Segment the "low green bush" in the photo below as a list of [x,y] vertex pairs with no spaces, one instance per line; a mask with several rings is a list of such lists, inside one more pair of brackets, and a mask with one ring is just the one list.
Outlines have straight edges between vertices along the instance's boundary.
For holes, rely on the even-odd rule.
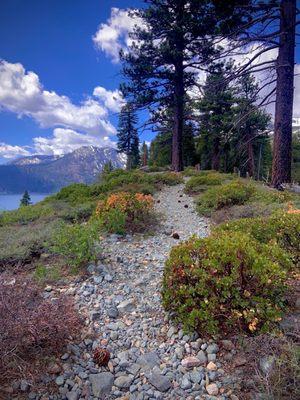
[[24,225],[41,218],[47,218],[52,215],[53,215],[54,211],[51,206],[46,204],[39,203],[35,205],[24,206],[12,211],[4,211],[0,213],[0,226],[15,224],[19,224]]
[[209,174],[201,174],[193,176],[188,180],[185,186],[185,192],[191,194],[193,194],[201,192],[206,188],[210,186],[221,185],[224,180],[224,176],[223,178],[222,174],[216,173],[211,173]]
[[238,205],[244,204],[249,200],[256,190],[254,185],[250,183],[237,179],[229,183],[219,186],[210,188],[197,199],[197,209],[200,214],[210,215],[212,211],[220,209],[227,206]]
[[63,188],[55,195],[51,197],[51,199],[62,200],[66,201],[72,204],[81,204],[91,199],[92,194],[91,189],[91,187],[85,184],[81,183],[74,183]]
[[90,222],[85,224],[77,224],[69,225],[65,223],[61,225],[52,239],[51,251],[56,254],[64,257],[69,265],[75,270],[91,261],[95,261],[97,253],[96,243],[99,227],[94,220]]
[[180,174],[173,172],[165,172],[163,173],[157,173],[152,175],[152,177],[154,180],[155,184],[162,185],[160,184],[171,186],[179,184],[184,182],[182,177],[181,174]]
[[54,282],[60,279],[61,277],[61,272],[57,265],[51,266],[52,267],[39,264],[35,267],[34,274],[34,278],[37,282],[41,284],[45,284],[47,282]]
[[275,244],[261,244],[247,234],[231,232],[226,232],[203,239],[193,237],[189,240],[173,248],[167,261],[164,270],[162,295],[164,308],[171,313],[177,322],[181,322],[186,330],[191,331],[196,330],[202,333],[214,334],[220,332],[243,330],[251,333],[268,330],[280,319],[284,305],[284,297],[286,271],[290,265],[290,260],[287,254]]
[[215,228],[215,232],[228,232],[247,233],[257,240],[261,243],[268,243],[274,241],[276,241],[281,247],[292,255],[296,265],[300,263],[300,214],[290,214],[283,211],[279,211],[268,217],[244,218],[236,221],[232,221],[222,224]]

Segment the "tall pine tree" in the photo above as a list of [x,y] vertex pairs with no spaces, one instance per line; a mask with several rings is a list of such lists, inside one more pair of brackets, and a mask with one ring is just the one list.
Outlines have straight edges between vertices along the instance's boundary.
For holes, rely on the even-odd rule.
[[138,132],[136,127],[137,121],[137,117],[135,113],[131,104],[128,103],[122,107],[119,116],[118,132],[117,134],[118,142],[117,144],[119,152],[125,153],[127,157],[127,161],[126,168],[129,169],[136,168],[139,164],[140,160],[139,149],[139,141]]
[[148,161],[149,157],[148,147],[145,141],[144,141],[142,146],[141,153],[141,164],[143,167],[148,165]]
[[218,47],[211,44],[215,33],[237,26],[239,19],[239,12],[233,7],[219,7],[218,2],[207,0],[146,0],[148,6],[136,13],[144,24],[136,27],[131,36],[132,42],[128,52],[121,52],[121,58],[123,62],[123,74],[127,81],[120,87],[126,96],[131,96],[138,106],[155,109],[160,106],[167,107],[173,110],[172,133],[172,168],[176,171],[183,170],[183,141],[184,117],[184,107],[186,91],[197,83],[198,71],[202,69],[218,51]]
[[199,123],[200,127],[200,136],[198,140],[198,151],[200,148],[202,168],[210,168],[216,170],[222,170],[227,171],[228,167],[228,157],[229,151],[228,136],[232,126],[234,113],[233,106],[235,101],[234,92],[225,78],[225,70],[232,67],[229,65],[226,67],[221,63],[212,66],[210,72],[207,76],[203,91],[203,96],[198,104],[198,108],[200,113]]

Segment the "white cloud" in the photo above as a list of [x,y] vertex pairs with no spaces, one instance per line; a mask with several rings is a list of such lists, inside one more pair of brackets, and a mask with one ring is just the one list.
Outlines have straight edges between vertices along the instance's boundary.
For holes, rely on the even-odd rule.
[[41,137],[37,137],[33,139],[34,145],[33,152],[36,154],[49,154],[58,155],[67,153],[71,152],[80,147],[83,146],[91,145],[100,147],[104,146],[108,146],[113,147],[114,143],[110,140],[108,136],[98,137],[94,135],[82,134],[70,129],[56,128],[53,132],[53,136],[49,138]]
[[28,151],[26,146],[24,147],[18,146],[14,146],[3,143],[0,143],[0,157],[11,159],[23,156],[27,156],[31,155],[30,151]]
[[104,52],[107,56],[111,58],[114,63],[117,63],[119,60],[119,53],[121,49],[126,49],[133,43],[129,35],[129,34],[133,29],[135,25],[139,25],[143,22],[139,18],[133,17],[129,14],[129,10],[120,9],[113,7],[111,10],[111,16],[106,23],[100,24],[97,31],[93,37],[93,40],[97,48]]
[[101,86],[97,86],[93,91],[93,95],[101,100],[107,109],[114,112],[119,112],[124,102],[123,96],[119,90],[111,91],[107,90]]
[[14,64],[4,61],[0,61],[0,108],[16,113],[20,117],[25,115],[31,117],[43,128],[52,127],[62,127],[77,130],[91,134],[99,134],[103,136],[116,134],[116,130],[108,120],[108,112],[110,108],[105,105],[105,101],[110,107],[112,103],[115,109],[117,109],[116,104],[113,104],[113,100],[107,101],[113,94],[118,95],[117,91],[113,92],[102,89],[102,95],[97,99],[90,97],[85,100],[79,105],[74,104],[67,96],[59,95],[56,92],[45,90],[40,82],[39,78],[34,72],[26,71],[22,64],[18,63]]

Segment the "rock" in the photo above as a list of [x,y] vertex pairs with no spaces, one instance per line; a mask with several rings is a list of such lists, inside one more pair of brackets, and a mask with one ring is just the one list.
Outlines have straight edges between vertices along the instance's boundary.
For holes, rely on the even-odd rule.
[[113,281],[113,277],[109,274],[107,274],[104,276],[104,280],[107,282],[112,282]]
[[245,365],[247,362],[246,358],[244,357],[245,356],[239,355],[235,357],[233,361],[234,366],[237,367]]
[[216,363],[215,365],[213,362],[209,362],[206,368],[208,369],[206,370],[212,371],[216,371],[217,369]]
[[95,271],[95,265],[91,264],[89,266],[88,264],[87,271],[89,274],[93,274]]
[[134,377],[131,375],[127,375],[129,376],[122,375],[115,379],[114,384],[116,386],[119,388],[123,389],[125,388],[129,388],[132,382]]
[[218,387],[215,383],[211,383],[213,384],[210,384],[206,386],[206,390],[208,394],[214,396],[218,395],[219,391]]
[[44,291],[49,292],[53,291],[52,290],[52,286],[48,285],[44,288]]
[[77,390],[74,390],[67,392],[66,395],[67,400],[78,400],[79,398],[79,392]]
[[154,373],[152,373],[148,378],[148,380],[155,388],[161,392],[165,392],[170,389],[171,385],[172,387],[170,380],[165,376],[160,374]]
[[102,398],[103,397],[111,392],[112,386],[114,382],[114,377],[112,373],[108,372],[104,372],[96,374],[91,374],[89,378],[92,388],[93,396]]
[[55,382],[58,386],[62,386],[64,383],[65,379],[63,375],[58,376],[55,380]]
[[192,371],[190,374],[190,378],[193,383],[200,383],[204,376],[204,374],[200,372],[196,371]]
[[137,359],[137,362],[143,369],[150,368],[150,369],[157,365],[159,365],[160,361],[160,360],[156,352],[150,352],[142,355]]
[[20,383],[20,390],[23,392],[27,392],[29,388],[29,385],[27,381],[23,379],[22,379]]
[[180,237],[178,233],[176,232],[175,231],[172,235],[173,238],[177,240],[181,238]]
[[212,361],[212,362],[216,361],[216,354],[212,353],[214,354],[208,354],[208,356],[207,357],[209,362]]
[[201,361],[196,357],[194,356],[190,356],[185,358],[181,361],[182,366],[186,368],[190,368],[197,367],[201,365]]
[[118,311],[122,313],[129,312],[133,311],[135,308],[135,304],[133,299],[129,299],[121,302],[117,307]]
[[48,368],[48,373],[51,374],[59,374],[61,370],[60,364],[59,366],[58,364],[53,362],[53,363],[50,364]]
[[275,363],[275,357],[270,355],[263,357],[259,362],[259,366],[261,370],[265,375],[269,375],[272,371],[274,367]]
[[107,310],[107,315],[111,318],[117,318],[119,314],[119,312],[117,308],[118,307],[111,306],[113,307],[109,307]]
[[180,387],[184,390],[189,389],[193,386],[192,385],[188,378],[189,377],[184,376],[181,382],[181,383]]
[[217,344],[212,344],[208,345],[208,346],[206,350],[207,354],[214,354],[218,352],[219,350],[219,348]]
[[168,331],[167,333],[167,337],[170,338],[177,332],[177,328],[172,326],[171,326]]
[[230,351],[234,349],[235,347],[232,341],[228,340],[222,340],[221,343],[222,346],[225,350]]
[[197,355],[197,357],[199,360],[200,361],[200,365],[203,365],[207,363],[207,357],[204,351],[202,350],[200,350]]

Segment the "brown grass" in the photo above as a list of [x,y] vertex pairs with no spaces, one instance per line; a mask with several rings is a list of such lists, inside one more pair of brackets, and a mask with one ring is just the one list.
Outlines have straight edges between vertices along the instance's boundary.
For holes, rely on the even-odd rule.
[[65,296],[61,296],[51,300],[43,297],[38,286],[34,282],[22,277],[16,277],[12,275],[3,274],[0,279],[0,383],[4,385],[14,379],[29,378],[40,369],[46,357],[54,357],[60,354],[69,340],[77,335],[81,325],[79,317],[70,299]]

